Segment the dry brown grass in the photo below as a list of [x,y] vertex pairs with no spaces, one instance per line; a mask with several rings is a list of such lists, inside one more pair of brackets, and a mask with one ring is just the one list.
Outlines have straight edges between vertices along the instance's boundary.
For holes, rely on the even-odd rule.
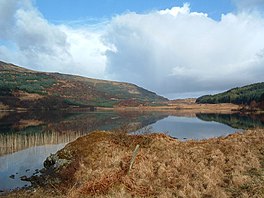
[[30,119],[28,120],[20,120],[18,124],[18,127],[21,129],[31,126],[36,126],[44,124],[44,122],[39,120],[34,119]]
[[[10,106],[4,105],[1,101],[0,104],[0,110],[7,110],[9,107]],[[1,119],[1,114],[0,117]],[[0,113],[2,113],[1,111]]]
[[[73,160],[72,164],[65,168],[61,169],[59,177],[62,181],[60,184],[47,188],[48,192],[54,191],[57,196],[64,197],[152,197],[202,197],[206,198],[213,197],[264,197],[264,129],[256,129],[230,135],[226,137],[215,138],[207,140],[181,142],[162,134],[132,135],[120,132],[113,133],[109,132],[94,132],[86,136],[82,137],[71,143],[58,153],[60,157]],[[127,172],[133,151],[138,143],[141,146],[132,169],[127,176]],[[44,192],[42,188],[34,194],[39,195],[40,190]]]
[[[10,112],[3,111],[0,111],[0,120],[1,119],[10,114],[8,113]],[[1,102],[0,104],[0,110],[1,110]]]
[[186,103],[185,102],[179,103],[180,102],[174,103],[170,101],[167,105],[163,106],[150,106],[130,107],[123,107],[125,106],[110,108],[97,108],[103,110],[110,109],[108,110],[113,109],[117,111],[160,111],[164,111],[177,114],[178,113],[192,114],[199,113],[227,113],[238,112],[240,108],[239,105],[229,103],[211,104],[206,104]]
[[32,101],[38,100],[44,98],[44,97],[45,96],[34,93],[29,93],[22,91],[19,90],[14,92],[13,93],[14,96],[19,98],[20,100],[25,101],[25,100]]

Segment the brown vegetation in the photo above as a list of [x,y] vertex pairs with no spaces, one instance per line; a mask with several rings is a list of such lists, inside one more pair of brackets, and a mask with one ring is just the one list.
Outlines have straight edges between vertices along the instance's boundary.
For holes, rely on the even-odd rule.
[[0,61],[0,100],[4,105],[8,105],[10,109],[15,110],[18,108],[33,109],[63,109],[71,107],[79,107],[83,108],[93,106],[112,107],[122,101],[132,99],[141,104],[147,104],[158,103],[167,101],[169,100],[143,88],[137,86],[133,84],[121,82],[93,79],[79,76],[54,73],[34,72],[11,64],[5,63]]
[[[121,111],[121,110],[148,111],[160,111],[173,112],[177,114],[177,112],[181,112],[179,113],[185,112],[186,114],[205,113],[227,113],[238,112],[240,109],[239,105],[229,103],[213,104],[200,104],[184,102],[178,102],[176,103],[171,101],[167,103],[164,103],[164,106],[141,106],[143,105],[137,106],[133,106],[129,105],[125,106],[118,106],[114,107],[114,110]],[[106,108],[97,108],[100,109],[108,109]],[[108,108],[111,109],[113,108]]]
[[8,105],[4,105],[1,101],[0,104],[0,110],[7,110],[9,108]]
[[[0,111],[0,120],[4,117],[8,115],[9,113],[5,111]],[[1,104],[0,107],[1,109]]]
[[30,126],[38,126],[42,124],[44,124],[44,122],[40,120],[33,119],[27,120],[23,120],[23,119],[19,121],[18,128],[22,129]]
[[183,99],[177,99],[169,101],[169,104],[195,104],[196,98],[187,98]]
[[[116,132],[94,132],[86,136],[79,138],[75,141],[69,144],[57,154],[61,159],[66,159],[72,161],[68,166],[59,168],[58,177],[61,182],[52,184],[49,187],[37,189],[34,193],[30,191],[32,197],[56,196],[61,197],[222,197],[264,197],[264,180],[263,176],[264,172],[264,129],[258,129],[230,135],[226,137],[215,138],[207,140],[181,142],[163,134],[130,135],[120,131]],[[139,143],[140,148],[133,166],[129,175],[127,173],[130,163],[133,151]],[[21,197],[30,195],[24,191],[17,193],[13,193],[6,197],[14,197],[18,195]]]
[[68,131],[64,133],[52,132],[53,131],[46,133],[39,133],[27,134],[27,135],[19,133],[0,134],[0,157],[7,154],[12,153],[29,148],[34,146],[49,145],[56,144],[67,143],[76,139],[81,136],[81,132]]
[[20,90],[13,92],[13,94],[14,96],[19,98],[20,100],[25,101],[25,100],[28,101],[33,101],[38,100],[44,98],[44,96],[39,94],[33,93],[29,93],[22,91],[18,91]]
[[53,144],[66,143],[86,134],[99,128],[118,128],[124,125],[128,125],[130,130],[136,130],[147,125],[148,125],[168,116],[165,114],[157,114],[150,112],[145,113],[139,112],[118,112],[84,113],[62,112],[53,111],[45,112],[23,112],[17,113],[4,111],[0,111],[0,156],[28,148],[32,146],[39,146],[49,144]]

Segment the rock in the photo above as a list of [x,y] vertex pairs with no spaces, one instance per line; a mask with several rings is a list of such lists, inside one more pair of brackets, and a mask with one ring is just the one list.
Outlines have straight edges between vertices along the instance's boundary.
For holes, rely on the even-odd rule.
[[46,169],[50,169],[57,170],[67,165],[71,162],[70,160],[62,159],[59,158],[57,154],[51,154],[44,162],[44,166]]
[[47,157],[43,164],[44,166],[44,168],[40,169],[36,169],[32,176],[28,178],[22,178],[27,180],[24,181],[30,181],[32,186],[39,186],[39,185],[43,186],[49,184],[57,184],[61,182],[60,178],[58,176],[59,171],[63,168],[64,168],[69,164],[71,163],[71,160],[64,159],[60,159],[58,155],[56,154],[52,154],[48,157]]
[[[40,170],[38,171],[43,174],[43,172],[44,174],[46,170],[47,169],[43,168]],[[45,163],[45,162],[44,161],[44,163]]]
[[28,179],[27,176],[23,175],[25,176],[21,176],[20,178],[22,181],[26,181]]
[[15,177],[15,175],[10,175],[9,178],[14,179]]

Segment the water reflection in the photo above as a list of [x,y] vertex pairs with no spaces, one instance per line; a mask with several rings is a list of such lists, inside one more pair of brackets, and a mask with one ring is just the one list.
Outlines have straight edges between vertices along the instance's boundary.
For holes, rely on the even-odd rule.
[[10,113],[1,114],[0,119],[0,190],[8,190],[29,185],[29,183],[20,179],[20,177],[30,176],[34,173],[35,169],[40,169],[43,167],[42,163],[50,153],[54,153],[63,147],[67,143],[76,139],[77,138],[94,130],[112,130],[128,124],[130,130],[135,130],[139,128],[153,123],[167,116],[162,114],[137,112],[89,112],[81,113],[59,112],[50,111],[52,112],[40,112],[36,113],[32,112]]
[[264,118],[263,114],[255,115],[227,114],[195,114],[186,115],[179,112],[138,112],[134,111],[126,112],[91,112],[79,113],[51,111],[47,112],[23,112],[19,113],[11,112],[0,112],[0,156],[16,152],[27,148],[44,145],[49,145],[65,143],[72,141],[81,136],[93,130],[111,130],[128,124],[130,130],[133,131],[146,126],[152,126],[154,131],[163,132],[169,132],[169,135],[180,139],[184,138],[191,139],[189,138],[197,139],[206,138],[224,135],[236,131],[233,129],[246,129],[256,127],[264,127]]
[[130,131],[136,131],[142,127],[151,126],[153,131],[160,132],[165,132],[174,137],[180,139],[201,139],[226,135],[238,130],[256,127],[264,127],[264,115],[216,114],[196,114],[177,111],[173,112],[137,112],[133,111],[127,112],[115,112],[111,111],[107,112],[85,112],[79,113],[51,111],[49,112],[23,112],[19,113],[11,112],[0,112],[0,190],[13,189],[17,187],[22,187],[28,183],[20,180],[20,176],[29,176],[33,174],[36,169],[41,169],[43,160],[51,153],[54,153],[61,148],[67,143],[94,130],[110,130],[118,128],[125,125],[129,126]]
[[205,114],[200,113],[195,115],[200,119],[204,121],[213,121],[217,122],[222,123],[229,126],[233,128],[247,129],[259,127],[261,128],[264,127],[264,114],[241,114],[237,113],[231,114]]
[[181,140],[188,139],[206,139],[214,137],[223,136],[233,133],[239,129],[237,129],[233,128],[226,125],[215,122],[206,122],[194,117],[184,117],[170,116],[168,117],[158,121],[150,126],[151,127],[153,131],[162,132],[163,132],[173,137]]
[[65,144],[57,144],[53,145],[48,145],[33,147],[14,153],[10,155],[7,155],[0,157],[0,190],[7,190],[24,187],[30,186],[30,182],[24,181],[21,180],[21,177],[29,177],[36,173],[43,165],[43,161],[51,154],[49,153],[54,153],[65,146]]
[[129,125],[129,129],[132,131],[155,122],[167,116],[167,115],[153,113],[131,112],[93,112],[79,113],[57,112],[45,112],[35,113],[33,112],[13,113],[3,116],[0,122],[0,156],[35,146],[65,143],[69,142],[93,130],[112,130],[120,127],[124,125]]

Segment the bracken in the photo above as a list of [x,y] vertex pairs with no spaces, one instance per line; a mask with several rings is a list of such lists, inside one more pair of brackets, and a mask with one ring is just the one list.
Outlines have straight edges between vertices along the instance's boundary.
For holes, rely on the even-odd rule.
[[[30,197],[40,197],[46,193],[45,197],[103,197],[217,197],[264,197],[264,181],[263,177],[264,171],[264,129],[257,129],[233,134],[226,137],[213,138],[206,140],[196,141],[192,140],[184,142],[179,141],[163,134],[130,135],[126,133],[103,132],[97,131],[76,140],[57,153],[62,159],[68,159],[66,153],[71,153],[71,159],[74,163],[70,164],[59,172],[62,182],[56,186],[42,187],[38,188]],[[134,149],[138,143],[140,147],[133,166],[128,176],[127,172]],[[7,197],[15,197],[15,193],[19,193],[20,197],[26,196],[24,191],[10,193]]]

